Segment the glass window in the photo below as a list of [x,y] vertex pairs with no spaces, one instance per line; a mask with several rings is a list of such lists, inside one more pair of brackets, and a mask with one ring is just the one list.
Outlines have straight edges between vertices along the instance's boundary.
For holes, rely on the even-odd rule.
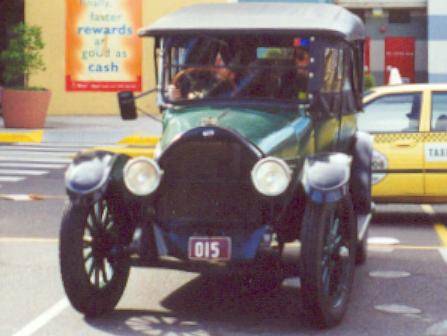
[[364,113],[360,114],[358,118],[358,126],[360,130],[370,132],[417,132],[419,129],[421,93],[413,93],[411,94],[396,94],[383,96],[374,100],[366,105],[364,108]]
[[432,93],[432,106],[431,129],[433,131],[438,131],[443,132],[447,131],[447,92]]
[[343,56],[343,49],[326,48],[324,58],[324,82],[322,92],[340,92],[342,88],[343,81],[343,73],[344,69],[343,67],[344,63]]
[[257,50],[257,59],[268,59],[289,60],[293,60],[294,54],[294,49],[292,48],[285,48],[265,47],[258,47]]
[[[162,97],[164,101],[171,103],[181,103],[211,99],[235,100],[240,99],[260,99],[264,101],[275,100],[280,100],[285,103],[308,102],[309,67],[311,58],[310,51],[310,40],[304,36],[293,36],[259,35],[232,36],[222,35],[178,36],[161,39],[164,45],[161,63],[161,84],[163,88]],[[331,64],[332,68],[338,71],[339,67],[338,63],[343,61],[343,53],[337,53],[331,60],[338,64]],[[337,76],[340,72],[335,72],[332,85],[338,86],[340,91],[343,84]],[[346,87],[350,88],[347,82]]]
[[409,10],[400,9],[397,9],[393,10],[389,10],[389,20],[388,18],[389,23],[410,23],[411,21],[411,15]]

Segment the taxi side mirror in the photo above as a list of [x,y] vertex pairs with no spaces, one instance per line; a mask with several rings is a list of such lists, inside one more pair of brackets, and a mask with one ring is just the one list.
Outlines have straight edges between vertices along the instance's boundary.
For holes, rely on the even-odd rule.
[[133,92],[129,91],[118,92],[118,98],[121,117],[124,120],[133,120],[137,119],[137,112],[135,102],[135,98]]

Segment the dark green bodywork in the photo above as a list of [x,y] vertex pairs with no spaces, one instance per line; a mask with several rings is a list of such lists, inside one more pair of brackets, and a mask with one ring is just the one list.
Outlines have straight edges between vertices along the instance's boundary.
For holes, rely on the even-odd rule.
[[285,160],[292,168],[299,167],[305,157],[318,152],[346,151],[346,148],[339,148],[343,143],[338,137],[351,138],[355,131],[355,117],[349,116],[342,118],[344,126],[343,132],[339,132],[341,124],[340,120],[334,117],[321,118],[317,120],[313,118],[301,108],[287,108],[269,107],[256,109],[243,107],[214,107],[202,105],[198,106],[178,107],[165,110],[163,117],[163,133],[160,144],[162,151],[178,136],[193,128],[209,125],[217,126],[235,131],[260,149],[265,156],[274,156]]

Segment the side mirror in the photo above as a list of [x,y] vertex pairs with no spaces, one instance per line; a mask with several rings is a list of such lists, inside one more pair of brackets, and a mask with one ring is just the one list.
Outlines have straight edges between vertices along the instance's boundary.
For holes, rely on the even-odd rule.
[[123,120],[133,120],[137,119],[137,114],[134,95],[133,92],[129,91],[118,92],[118,97],[120,112],[121,116]]

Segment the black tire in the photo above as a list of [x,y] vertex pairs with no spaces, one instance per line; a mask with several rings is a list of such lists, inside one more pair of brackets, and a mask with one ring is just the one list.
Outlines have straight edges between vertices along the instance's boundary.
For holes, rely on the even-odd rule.
[[66,294],[73,307],[87,316],[94,317],[112,311],[115,307],[122,295],[128,279],[130,266],[128,257],[113,257],[111,251],[123,247],[125,243],[122,239],[128,239],[129,235],[124,224],[118,217],[108,201],[103,199],[90,206],[68,204],[65,210],[61,226],[59,251],[61,276]]
[[365,263],[367,259],[367,246],[368,234],[369,228],[368,228],[365,233],[362,239],[362,240],[359,241],[357,245],[356,256],[356,265],[361,265]]
[[351,197],[347,196],[337,203],[329,204],[316,204],[308,200],[306,204],[301,233],[301,289],[304,311],[310,323],[316,326],[325,328],[337,325],[342,319],[346,311],[353,282],[355,267],[355,262],[357,238],[357,228],[354,221]]

